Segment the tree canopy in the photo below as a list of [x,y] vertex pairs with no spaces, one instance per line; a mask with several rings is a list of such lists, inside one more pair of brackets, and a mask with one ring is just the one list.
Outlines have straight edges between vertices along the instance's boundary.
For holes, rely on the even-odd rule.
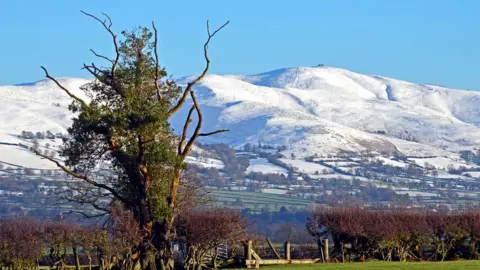
[[[120,37],[113,32],[111,19],[106,14],[104,19],[82,11],[85,15],[97,20],[111,36],[115,50],[114,57],[108,57],[91,50],[93,54],[109,65],[84,64],[83,68],[93,76],[94,80],[80,87],[89,100],[81,99],[78,94],[65,87],[42,67],[46,76],[74,100],[68,108],[76,114],[72,125],[68,130],[69,135],[64,141],[60,156],[64,158],[64,164],[53,158],[41,153],[38,149],[32,149],[36,154],[53,162],[69,175],[82,180],[74,192],[70,192],[70,200],[91,205],[97,210],[99,216],[111,214],[112,208],[120,206],[131,213],[132,218],[138,223],[144,239],[138,249],[141,259],[142,268],[152,268],[160,262],[162,268],[168,268],[171,261],[171,254],[168,243],[170,238],[177,209],[176,205],[185,159],[197,139],[202,136],[208,136],[227,131],[219,130],[201,133],[203,118],[193,87],[203,79],[209,68],[208,46],[211,40],[228,22],[212,32],[207,21],[208,38],[204,45],[204,54],[206,65],[202,73],[183,88],[170,79],[165,68],[160,67],[157,48],[158,38],[157,30],[153,22],[152,29],[144,27],[138,27],[128,31],[122,31]],[[174,114],[184,105],[189,97],[192,102],[181,135],[174,134],[168,120]],[[189,130],[194,112],[197,116],[196,124],[189,137]],[[98,173],[107,166],[111,169],[105,173]]]

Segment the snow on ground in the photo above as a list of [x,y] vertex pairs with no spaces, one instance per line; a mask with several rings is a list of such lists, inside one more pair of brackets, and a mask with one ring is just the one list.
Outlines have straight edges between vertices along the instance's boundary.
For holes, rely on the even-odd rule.
[[451,174],[445,171],[438,171],[438,175],[436,177],[440,179],[458,179],[469,180],[473,180],[475,179],[462,175]]
[[[312,159],[314,161],[332,162],[338,162],[345,161],[345,159],[341,158],[335,158],[321,157],[317,157]],[[362,159],[357,159],[360,160]]]
[[363,177],[349,175],[345,175],[336,173],[331,173],[333,174],[325,174],[327,175],[321,174],[317,175],[311,174],[309,174],[309,178],[310,177],[313,179],[321,181],[322,180],[340,180],[338,179],[347,180],[359,180],[365,182],[377,182],[376,180],[370,179]]
[[[358,74],[344,69],[325,67],[300,67],[281,69],[250,76],[220,75],[208,75],[198,88],[201,103],[216,108],[216,116],[218,126],[229,128],[234,132],[223,134],[221,139],[238,146],[247,140],[288,146],[290,151],[281,154],[294,153],[297,158],[316,155],[323,156],[327,153],[336,154],[338,150],[355,151],[361,150],[390,151],[398,150],[407,155],[425,156],[430,155],[448,155],[458,151],[459,147],[477,145],[480,141],[479,123],[480,113],[476,108],[480,99],[480,92],[454,90],[428,85],[415,84],[383,77]],[[418,141],[414,143],[406,139]]]
[[315,163],[302,160],[286,159],[284,158],[279,160],[293,167],[297,168],[299,172],[311,174],[315,174],[316,172],[321,173],[323,170],[332,171],[332,169],[328,167]]
[[448,156],[455,154],[451,151],[447,151],[437,147],[431,145],[408,141],[391,137],[386,138],[397,147],[397,149],[403,154],[407,156]]
[[385,164],[396,167],[405,167],[408,165],[404,163],[384,157],[380,156],[375,159],[377,159],[381,161]]
[[251,172],[259,172],[265,174],[282,174],[285,176],[289,175],[288,174],[288,170],[282,167],[273,164],[269,162],[268,161],[267,159],[263,158],[258,158],[254,159],[250,159],[249,162],[250,164],[246,171],[247,174]]
[[263,193],[276,194],[282,195],[287,193],[289,191],[285,189],[266,188],[263,189],[261,189],[262,194]]
[[[34,154],[28,150],[17,146],[0,145],[0,161],[22,167],[32,168],[39,169],[59,169],[56,165],[50,161],[42,159]],[[9,166],[6,163],[5,166]]]
[[337,167],[341,167],[354,166],[359,164],[355,162],[343,161],[329,161],[324,163],[326,163],[326,164]]
[[421,166],[425,166],[425,163],[429,163],[429,164],[441,169],[446,170],[449,165],[453,165],[455,169],[456,168],[463,166],[470,168],[473,166],[469,165],[468,165],[460,160],[455,160],[449,157],[445,157],[441,156],[443,157],[427,158],[409,158],[409,160],[415,161],[415,163]]
[[353,172],[357,169],[361,169],[362,167],[358,165],[356,166],[348,166],[344,167],[340,166],[336,168],[343,170],[344,171],[349,171]]
[[400,187],[392,186],[390,187],[395,193],[400,194],[409,194],[410,197],[421,196],[435,196],[439,195],[437,193],[427,192],[415,190],[409,190],[411,189],[404,187]]
[[[342,151],[369,151],[386,152],[399,151],[406,155],[425,156],[446,156],[454,158],[459,149],[480,144],[480,112],[478,108],[480,92],[456,90],[429,85],[415,84],[383,77],[358,74],[344,69],[328,67],[299,67],[281,69],[249,76],[221,75],[207,75],[195,89],[205,120],[202,129],[206,132],[217,129],[228,129],[232,131],[201,139],[206,143],[225,143],[236,147],[248,143],[267,142],[272,145],[285,145],[289,149],[281,153],[287,156],[293,153],[297,158],[332,155]],[[42,81],[14,86],[0,86],[0,137],[10,134],[19,134],[22,130],[64,132],[71,123],[72,114],[66,108],[72,100],[51,81]],[[60,82],[65,85],[76,95],[85,98],[85,94],[77,88],[89,80],[70,78],[59,78]],[[185,118],[191,104],[187,103],[171,120],[174,131],[182,130]],[[312,171],[311,165],[302,164],[299,169],[308,172]],[[180,78],[177,83],[183,85],[191,78]],[[431,164],[444,165],[442,161],[432,160]],[[414,139],[417,143],[406,140]]]
[[437,193],[425,192],[409,190],[396,190],[395,193],[400,194],[408,194],[410,198],[411,197],[421,196],[424,197],[435,197],[439,195]]
[[186,161],[187,163],[196,165],[200,167],[206,168],[210,168],[223,169],[224,167],[224,163],[220,160],[210,158],[196,157],[187,156],[186,159]]
[[480,171],[470,171],[472,172],[467,172],[462,175],[469,174],[471,177],[476,178],[480,178]]

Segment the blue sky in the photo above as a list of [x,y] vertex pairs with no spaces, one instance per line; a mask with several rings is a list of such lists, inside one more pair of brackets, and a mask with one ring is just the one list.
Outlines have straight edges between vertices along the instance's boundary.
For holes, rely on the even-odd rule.
[[104,54],[113,52],[109,37],[97,23],[81,14],[80,10],[98,14],[105,12],[112,17],[116,32],[139,25],[150,25],[153,19],[157,24],[160,40],[159,45],[161,62],[174,77],[197,74],[203,67],[202,45],[206,37],[205,22],[208,18],[213,26],[217,26],[230,19],[231,24],[218,35],[210,47],[212,62],[211,73],[253,74],[284,67],[317,65],[321,63],[362,73],[382,75],[422,83],[433,83],[456,88],[480,90],[480,1],[474,0],[300,0],[293,1],[273,0],[213,0],[169,1],[153,0],[149,1],[47,0],[0,0],[0,85],[35,81],[44,78],[39,65],[45,65],[54,76],[87,77],[86,73],[80,70],[82,63],[95,60],[89,51],[91,47]]

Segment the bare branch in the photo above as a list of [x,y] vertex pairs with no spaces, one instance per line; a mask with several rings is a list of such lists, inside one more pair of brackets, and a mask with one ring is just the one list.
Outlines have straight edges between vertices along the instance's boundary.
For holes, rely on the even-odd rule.
[[116,55],[115,59],[113,61],[111,70],[112,78],[115,73],[115,70],[120,58],[120,53],[118,44],[117,39],[117,35],[113,32],[111,28],[112,24],[111,18],[106,14],[102,13],[108,20],[109,24],[107,26],[107,21],[105,20],[103,21],[97,17],[93,15],[83,11],[81,11],[83,14],[92,18],[101,23],[105,29],[111,36],[115,47]]
[[104,74],[104,76],[106,72],[96,67],[95,64],[91,63],[93,64],[89,65],[83,64],[83,68],[81,68],[86,70],[91,74],[97,79],[99,80],[101,79],[101,75],[99,74]]
[[61,217],[62,216],[74,214],[78,214],[83,216],[84,218],[89,219],[97,218],[106,216],[108,214],[106,213],[101,213],[94,215],[90,215],[82,211],[74,210],[69,210],[71,211],[61,213]]
[[[91,206],[95,209],[99,211],[101,211],[105,213],[111,213],[111,210],[97,204],[99,197],[94,198],[93,200],[89,200],[83,197],[84,196],[88,195],[87,194],[86,192],[82,192],[82,194],[78,196],[76,196],[72,199],[66,197],[64,198],[67,202],[71,202],[76,203],[81,205],[86,204],[90,205]],[[108,196],[108,194],[101,194],[104,196]],[[77,189],[76,191],[79,192],[81,191]]]
[[158,83],[159,77],[159,64],[157,48],[158,46],[158,32],[155,25],[154,21],[152,21],[152,26],[154,30],[154,44],[155,64],[155,74],[154,81],[157,94],[157,97],[159,101],[163,98],[160,92],[159,81]]
[[106,185],[97,182],[91,179],[84,175],[79,174],[69,169],[53,158],[45,155],[43,154],[39,151],[32,148],[29,149],[37,155],[54,163],[61,169],[66,173],[75,178],[80,179],[96,187],[109,191],[112,195],[120,200],[125,203],[129,204],[129,201],[124,198],[114,189]]
[[193,106],[197,112],[198,120],[194,133],[188,141],[186,145],[181,154],[182,161],[183,160],[184,160],[190,151],[190,150],[198,136],[199,135],[203,120],[203,116],[198,103],[196,99],[195,95],[193,91],[190,91],[190,95],[192,99],[194,105]]
[[200,137],[205,136],[209,136],[220,133],[228,132],[230,130],[226,129],[220,129],[222,130],[217,130],[212,132],[206,133],[201,133],[197,135]]
[[192,106],[190,109],[184,125],[183,131],[180,142],[179,141],[178,148],[178,155],[182,155],[183,147],[183,145],[186,139],[189,125],[192,121],[191,116],[195,107],[196,106]]
[[112,20],[111,19],[107,14],[102,12],[102,16],[103,15],[108,19],[109,23],[108,29],[109,28],[111,28],[112,24]]
[[168,114],[170,116],[172,115],[180,109],[183,105],[186,100],[188,95],[191,91],[193,87],[197,84],[204,78],[208,71],[210,66],[210,60],[208,56],[208,46],[211,40],[215,35],[217,33],[227,25],[229,24],[229,20],[211,34],[210,35],[210,30],[209,23],[207,20],[207,30],[208,36],[207,40],[204,45],[204,56],[206,63],[206,65],[202,73],[193,81],[187,84],[187,86],[183,93],[183,95],[175,106],[171,108]]
[[103,59],[108,61],[113,64],[114,64],[114,60],[111,59],[105,56],[98,54],[92,49],[89,50],[95,55],[95,56]]
[[87,107],[87,105],[85,101],[84,101],[80,98],[71,93],[67,88],[62,85],[54,78],[50,76],[47,70],[44,66],[42,66],[40,67],[44,70],[45,74],[46,77],[56,83],[56,85],[69,95],[72,98],[76,100],[82,104],[82,106]]
[[207,31],[210,38],[214,36],[215,34],[221,30],[227,25],[228,25],[230,21],[228,21],[222,25],[222,26],[218,28],[211,34],[210,33],[209,21],[207,19]]

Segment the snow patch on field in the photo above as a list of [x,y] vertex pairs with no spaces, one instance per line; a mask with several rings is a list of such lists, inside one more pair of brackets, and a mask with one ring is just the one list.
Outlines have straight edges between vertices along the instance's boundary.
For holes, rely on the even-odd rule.
[[289,175],[288,174],[288,170],[282,167],[273,164],[269,162],[268,161],[267,159],[263,158],[258,158],[254,159],[249,159],[250,164],[246,171],[247,174],[251,172],[257,172],[265,174],[281,174],[285,176]]
[[422,167],[425,166],[425,162],[438,168],[446,170],[449,165],[453,165],[455,169],[456,168],[463,166],[470,168],[473,166],[469,165],[468,165],[460,160],[455,160],[449,157],[437,157],[433,158],[409,158],[409,160],[415,161],[415,163]]
[[384,164],[396,167],[401,167],[403,168],[407,166],[407,164],[399,161],[394,160],[384,157],[380,157],[382,156],[375,158],[383,162]]
[[187,156],[185,161],[190,164],[192,164],[196,165],[200,167],[206,168],[210,168],[223,169],[224,167],[224,163],[220,160],[209,158],[199,157],[195,157]]
[[472,172],[467,172],[462,175],[468,174],[472,176],[470,177],[476,178],[480,178],[480,171],[470,171]]
[[358,165],[359,164],[355,162],[343,161],[338,161],[332,162],[334,161],[330,161],[328,162],[324,162],[327,164],[331,166],[340,167],[346,167]]
[[287,159],[284,158],[279,160],[293,167],[297,168],[299,172],[311,174],[315,174],[317,172],[321,173],[323,169],[324,170],[332,171],[332,169],[328,167],[315,163],[301,160]]
[[266,188],[260,190],[262,191],[260,192],[264,193],[275,194],[282,195],[287,193],[289,191],[285,189],[282,189]]
[[439,195],[437,193],[425,192],[409,190],[396,190],[395,193],[400,194],[408,194],[410,198],[411,197],[421,196],[424,197],[435,197]]
[[0,145],[0,162],[4,163],[5,167],[10,167],[9,164],[20,167],[24,167],[38,169],[59,169],[56,165],[48,160],[42,159],[34,154],[28,150],[17,146]]

